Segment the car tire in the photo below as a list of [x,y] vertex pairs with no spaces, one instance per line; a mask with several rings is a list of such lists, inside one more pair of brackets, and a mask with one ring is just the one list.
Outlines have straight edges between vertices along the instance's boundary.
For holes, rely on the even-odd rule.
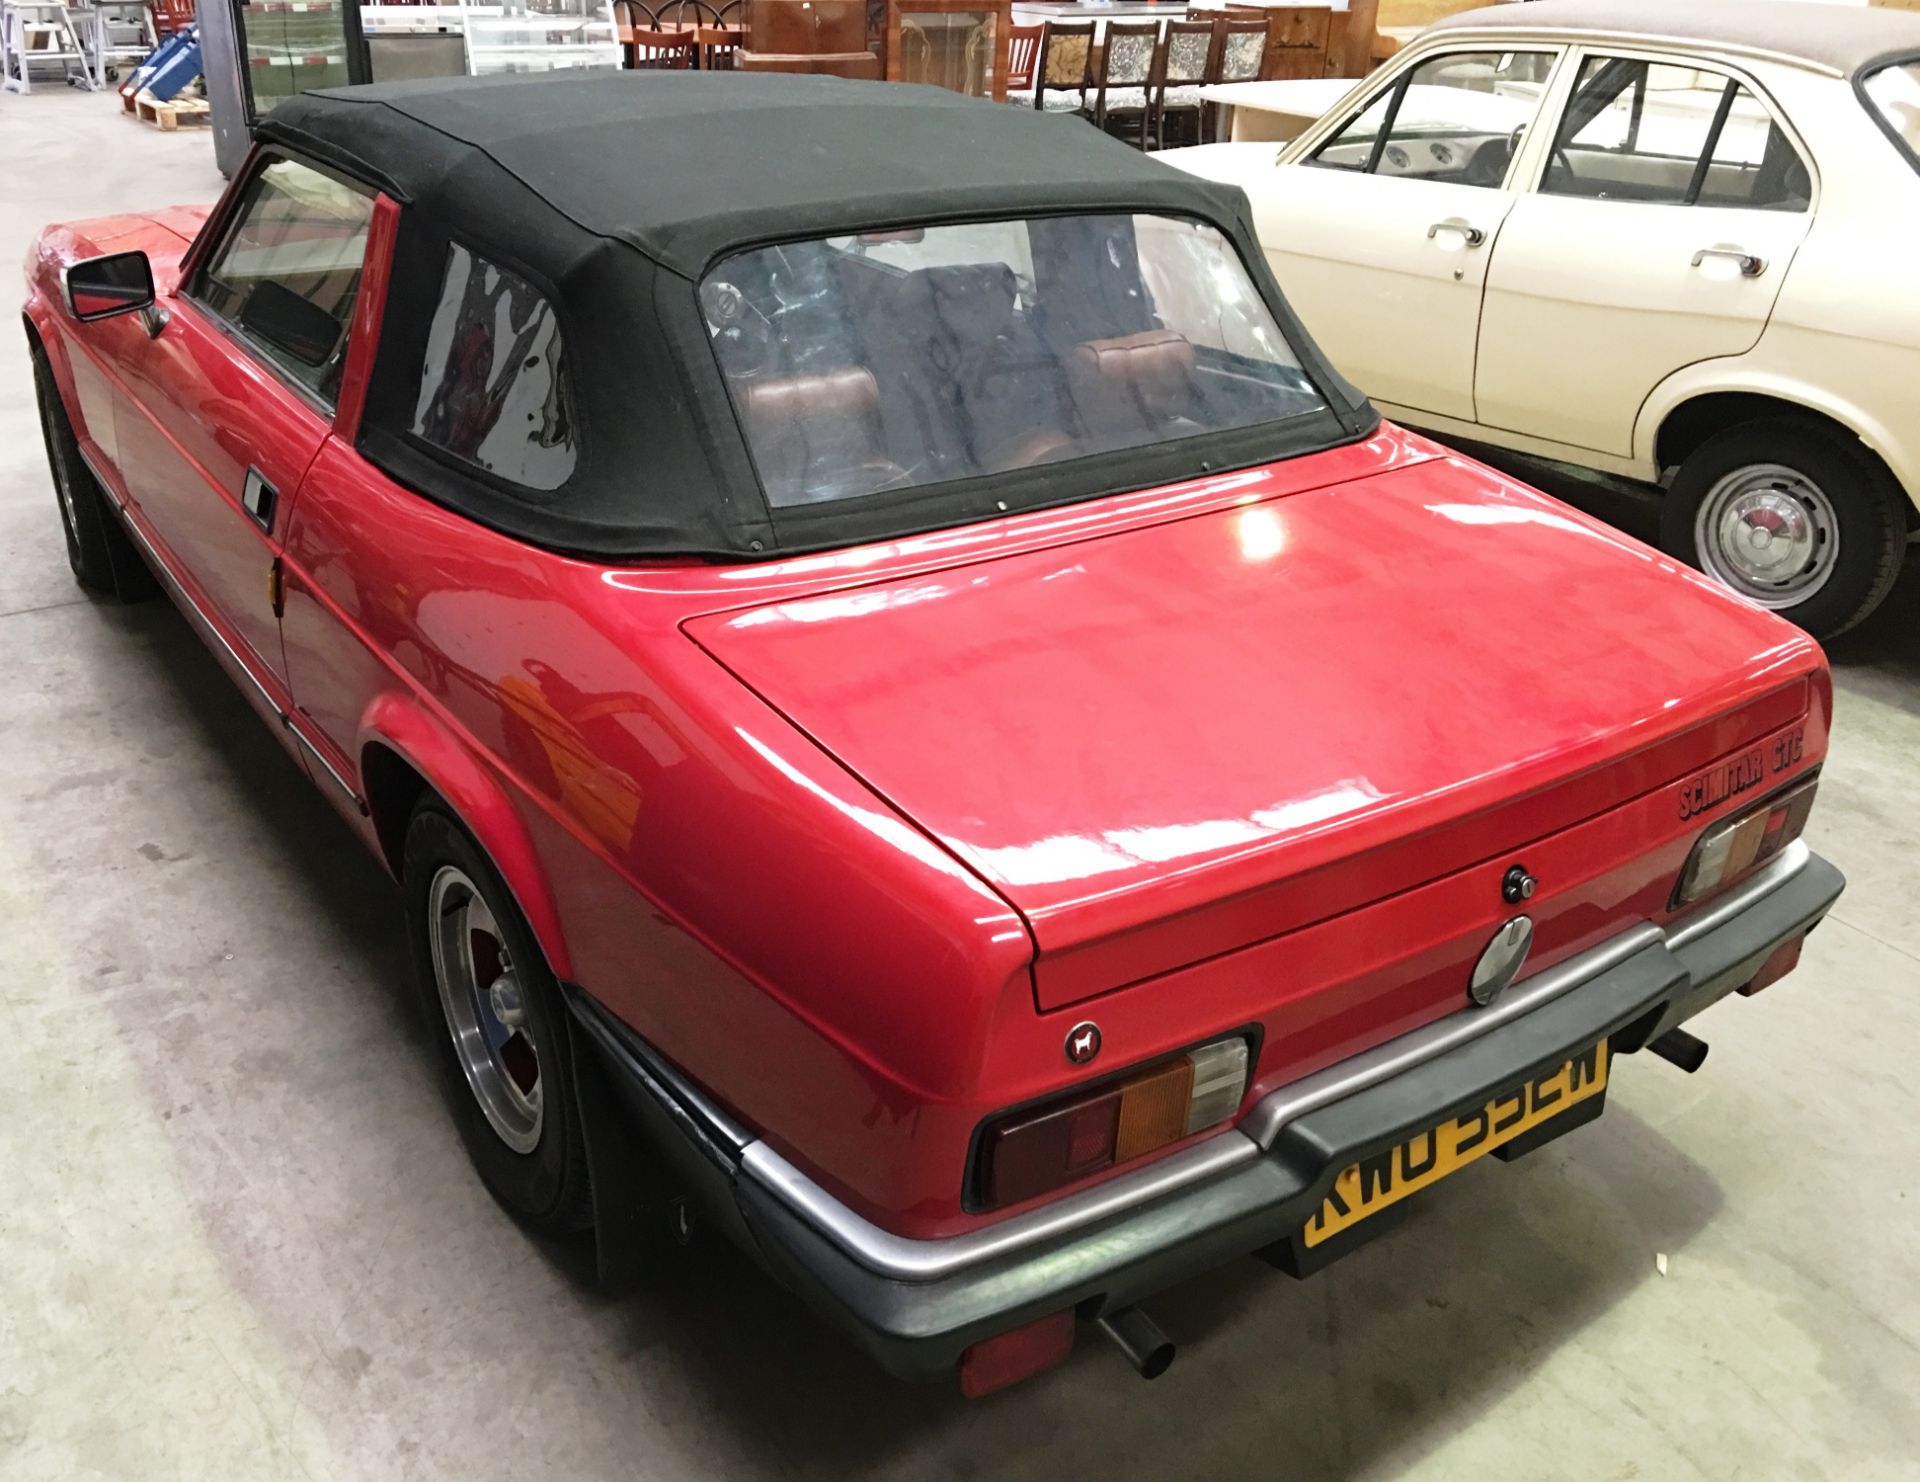
[[77,581],[85,588],[126,601],[138,601],[156,594],[157,584],[82,457],[76,435],[50,365],[42,348],[36,344],[31,350],[33,376],[44,441],[67,547],[69,564]]
[[[1801,418],[1738,425],[1710,438],[1680,466],[1662,509],[1662,546],[1745,597],[1786,617],[1821,639],[1833,638],[1863,620],[1887,595],[1899,573],[1907,539],[1908,500],[1889,474],[1856,440]],[[1742,548],[1736,536],[1765,541]]]
[[494,1198],[521,1223],[540,1235],[565,1235],[592,1225],[592,1204],[585,1139],[575,1085],[569,1023],[557,981],[511,893],[483,850],[437,798],[428,795],[414,811],[405,837],[402,876],[417,980],[449,1106],[472,1162]]

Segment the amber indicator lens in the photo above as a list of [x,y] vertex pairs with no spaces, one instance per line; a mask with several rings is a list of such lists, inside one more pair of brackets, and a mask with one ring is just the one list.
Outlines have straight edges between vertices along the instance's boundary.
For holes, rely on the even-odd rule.
[[1810,779],[1708,829],[1697,842],[1681,874],[1673,899],[1674,909],[1695,902],[1741,878],[1776,855],[1802,833],[1814,801],[1817,781]]
[[994,1208],[1016,1203],[1164,1147],[1198,1131],[1228,1120],[1237,1110],[1247,1085],[1249,1058],[1247,1040],[1235,1036],[1158,1063],[1089,1092],[1074,1092],[989,1126],[982,1142],[983,1176],[980,1185],[985,1204]]

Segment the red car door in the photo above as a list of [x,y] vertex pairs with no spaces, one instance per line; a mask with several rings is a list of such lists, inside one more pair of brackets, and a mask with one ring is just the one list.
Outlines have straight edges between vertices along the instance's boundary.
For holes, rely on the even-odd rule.
[[116,412],[119,465],[131,496],[173,572],[281,713],[289,709],[278,613],[280,541],[298,485],[332,427],[374,204],[370,191],[291,159],[262,154],[212,229],[219,233],[164,302],[170,319],[156,336],[139,334],[122,362],[130,400]]

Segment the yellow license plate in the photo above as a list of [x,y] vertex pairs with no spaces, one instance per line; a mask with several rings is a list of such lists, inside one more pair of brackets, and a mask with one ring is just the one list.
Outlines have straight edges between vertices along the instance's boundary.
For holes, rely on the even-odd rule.
[[1513,1089],[1474,1112],[1461,1115],[1387,1151],[1341,1171],[1328,1198],[1303,1230],[1304,1245],[1315,1246],[1384,1208],[1432,1184],[1605,1089],[1609,1062],[1605,1040],[1544,1076]]

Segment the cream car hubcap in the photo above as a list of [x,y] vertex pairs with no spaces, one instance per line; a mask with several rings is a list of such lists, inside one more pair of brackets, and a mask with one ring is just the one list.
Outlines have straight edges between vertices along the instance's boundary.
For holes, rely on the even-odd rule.
[[1782,465],[1764,464],[1737,469],[1714,484],[1703,500],[1695,521],[1695,542],[1704,571],[1761,606],[1778,609],[1802,603],[1823,587],[1832,573],[1838,548],[1836,515],[1824,491],[1803,473]]

